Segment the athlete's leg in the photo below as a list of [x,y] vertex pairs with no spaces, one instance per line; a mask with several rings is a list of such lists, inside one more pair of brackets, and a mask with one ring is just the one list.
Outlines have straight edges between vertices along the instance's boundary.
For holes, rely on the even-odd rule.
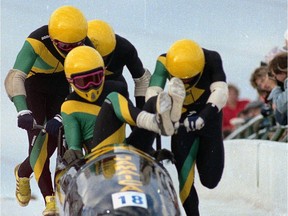
[[221,179],[224,167],[224,150],[221,124],[222,126],[221,116],[220,112],[219,115],[209,122],[206,123],[204,129],[199,131],[200,139],[199,149],[197,159],[197,170],[198,170],[201,183],[206,187],[211,188],[209,189],[216,187],[220,180]]
[[[142,128],[136,127],[134,127],[133,130],[128,137],[126,141],[127,143],[131,144],[135,147],[145,152],[150,153],[154,152],[153,145],[156,135],[156,133]],[[147,101],[143,107],[143,110],[148,112],[151,113],[156,113],[156,107],[155,105],[158,97],[154,96]]]
[[[43,124],[45,119],[45,94],[44,94],[37,89],[34,88],[34,83],[38,81],[34,78],[36,77],[32,77],[25,80],[25,86],[26,94],[27,94],[26,98],[28,109],[32,111],[32,114],[38,125],[39,124]],[[39,129],[27,131],[28,136],[29,144],[28,156],[20,166],[18,172],[19,176],[22,177],[30,177],[33,171],[30,165],[30,157],[31,151],[33,147],[33,142],[39,133],[41,131]]]
[[[53,154],[57,146],[57,138],[43,133],[38,130],[37,139],[34,135],[33,140],[33,148],[31,151],[30,160],[30,164],[35,174],[35,177],[41,192],[45,201],[45,196],[50,196],[54,194],[53,186],[50,169],[50,158]],[[68,85],[61,86],[61,82],[67,81],[62,79],[64,78],[59,79],[59,76],[54,80],[55,84],[49,93],[48,89],[45,94],[39,95],[34,87],[30,87],[30,96],[31,100],[29,100],[30,107],[33,107],[32,112],[37,124],[44,126],[46,121],[52,119],[55,115],[60,113],[61,106],[64,101],[66,96],[69,92]],[[53,82],[49,83],[53,85]],[[60,92],[57,95],[56,92]]]
[[[138,108],[133,105],[132,102],[120,94],[113,92],[107,96],[107,98],[102,106],[96,121],[94,133],[93,144],[93,149],[98,145],[104,145],[114,143],[120,143],[125,141],[125,122],[132,126],[136,126],[148,130],[153,131],[152,133],[148,133],[147,138],[143,143],[152,142],[156,136],[153,133],[172,130],[173,133],[174,131],[173,125],[170,118],[171,103],[171,99],[167,93],[161,93],[154,102],[150,102],[154,104],[154,109],[150,103],[149,101],[146,108],[148,110],[155,110],[155,105],[156,105],[157,114],[146,112],[148,111],[142,111]],[[143,139],[143,134],[136,137],[133,135],[129,138],[127,143],[139,146],[140,145],[136,144],[139,139]],[[156,118],[158,114],[160,120],[159,123]],[[135,134],[140,134],[136,130]],[[162,124],[160,129],[160,125]]]
[[[35,89],[31,88],[32,84],[28,78],[25,82],[25,87],[27,96],[26,98],[28,109],[32,111],[32,114],[38,125],[39,124],[43,124],[45,119],[45,97],[42,93],[35,90]],[[28,177],[32,174],[33,170],[30,165],[30,157],[31,151],[33,147],[33,142],[38,135],[40,131],[39,129],[32,129],[34,130],[27,131],[29,144],[28,152],[28,156],[21,164],[19,168],[18,173],[19,177]]]
[[93,142],[87,143],[87,152],[91,152],[92,151],[100,145],[105,145],[113,143],[120,143],[125,141],[125,124],[124,122],[119,120],[116,115],[112,104],[109,100],[104,100],[106,101],[102,104],[101,109],[97,117],[94,129],[93,136]]
[[172,136],[171,145],[172,151],[174,155],[176,161],[175,165],[178,173],[179,184],[180,198],[184,208],[187,215],[199,215],[198,206],[198,198],[197,193],[194,186],[194,180],[195,166],[196,160],[199,144],[199,139],[197,135],[193,132],[187,133],[186,129],[181,126],[178,130],[177,134]]
[[[45,197],[54,195],[54,189],[51,175],[50,166],[50,158],[54,153],[57,147],[58,141],[58,136],[52,136],[48,134],[42,134],[38,136],[45,136],[42,142],[34,144],[41,150],[36,152],[32,157],[37,157],[37,161],[34,160],[33,166],[35,174],[36,179],[44,199],[46,201]],[[64,92],[54,95],[49,94],[46,98],[46,120],[52,119],[55,115],[60,113],[61,106],[64,101],[66,96]]]
[[27,132],[29,145],[28,150],[28,155],[26,159],[21,163],[19,167],[18,172],[19,177],[25,177],[29,178],[33,172],[33,170],[30,164],[30,157],[31,151],[33,147],[33,138],[35,139],[39,133],[41,131],[37,129],[36,130],[32,130]]
[[[14,172],[16,180],[16,198],[18,202],[21,206],[27,206],[31,198],[30,177],[33,172],[33,170],[30,164],[30,159],[31,153],[33,146],[34,141],[40,131],[41,130],[27,130],[29,144],[28,151],[28,157],[20,164],[15,167]],[[37,113],[37,109],[44,110],[45,101],[44,96],[41,92],[35,91],[31,89],[32,83],[30,83],[30,79],[25,80],[25,86],[27,97],[26,96],[27,105],[28,109],[32,111],[32,116],[36,119],[37,116],[37,122],[44,121],[44,114],[40,113],[38,117]]]
[[[162,133],[160,134],[168,136],[174,134],[174,127],[170,115],[171,111],[172,103],[171,97],[166,92],[162,92],[157,96],[153,97],[149,99],[144,107],[144,111],[140,112],[137,118],[137,124],[138,128],[135,128],[132,133],[127,140],[127,142],[144,151],[149,153],[154,152],[152,146],[157,133]],[[152,116],[151,113],[155,113]],[[139,128],[143,128],[142,130]]]
[[189,195],[185,201],[184,200],[183,207],[186,213],[186,215],[197,216],[199,216],[200,215],[199,210],[199,201],[197,192],[195,188],[195,185],[193,184]]

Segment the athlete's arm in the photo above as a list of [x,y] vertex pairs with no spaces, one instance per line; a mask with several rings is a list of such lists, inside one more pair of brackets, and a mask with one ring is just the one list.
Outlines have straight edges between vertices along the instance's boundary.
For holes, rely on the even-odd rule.
[[62,112],[61,113],[63,120],[63,122],[65,134],[65,139],[67,143],[69,149],[78,150],[82,150],[81,139],[81,130],[79,125],[75,118],[73,116],[65,114],[66,113]]
[[114,112],[118,119],[124,123],[127,123],[132,126],[136,126],[136,120],[138,115],[141,111],[141,110],[133,105],[132,102],[120,94],[116,92],[112,92],[107,96],[106,100],[110,101],[111,105],[112,104]]
[[35,53],[33,48],[30,43],[26,40],[23,46],[17,56],[13,69],[9,70],[9,71],[5,79],[5,88],[7,93],[9,97],[13,102],[18,112],[22,110],[27,110],[26,96],[26,92],[24,84],[25,80],[27,76],[34,64],[37,57],[37,54]]
[[63,117],[62,123],[64,127],[65,135],[65,139],[67,143],[68,147],[68,149],[78,150],[82,150],[81,139],[81,129],[79,124],[77,120],[69,110],[71,110],[71,108],[68,100],[68,103],[66,102],[63,103],[61,109],[61,113],[62,119]]
[[17,69],[22,71],[26,74],[28,75],[36,60],[38,55],[35,51],[33,46],[30,44],[29,39],[26,39],[23,46],[17,56],[16,60],[14,64],[13,69]]
[[149,70],[144,68],[141,60],[138,55],[138,53],[135,47],[127,40],[123,38],[118,40],[119,43],[122,43],[122,49],[124,49],[126,62],[125,60],[125,62],[126,66],[131,74],[132,77],[134,81],[134,94],[136,102],[136,106],[140,108],[144,107],[145,100],[145,96],[147,89],[148,88],[151,75]]
[[147,89],[149,85],[151,74],[149,70],[147,69],[145,69],[145,71],[142,77],[138,78],[134,78],[135,88],[134,94],[135,96],[136,102],[136,106],[139,108],[143,108],[143,107],[145,103],[145,95],[147,91]]
[[157,60],[154,72],[151,77],[150,80],[149,86],[146,93],[145,100],[148,101],[148,99],[154,96],[159,94],[165,87],[166,82],[169,76],[169,74],[165,66],[165,63],[166,59],[162,54]]
[[[157,133],[161,132],[160,131],[156,118],[156,115],[143,110],[142,112],[139,108],[135,107],[131,101],[120,94],[116,92],[111,92],[107,97],[104,103],[108,103],[112,105],[115,114],[120,123],[126,123],[130,125],[131,126],[135,126]],[[115,121],[114,124],[116,124]]]
[[221,57],[218,53],[214,51],[210,51],[208,55],[205,56],[206,60],[206,61],[209,65],[209,71],[211,75],[211,78],[212,82],[210,85],[210,91],[211,93],[207,101],[205,108],[200,112],[199,116],[203,118],[204,120],[209,118],[214,115],[212,114],[215,113],[220,112],[225,105],[227,101],[228,97],[228,87],[226,81],[226,76],[224,71]]

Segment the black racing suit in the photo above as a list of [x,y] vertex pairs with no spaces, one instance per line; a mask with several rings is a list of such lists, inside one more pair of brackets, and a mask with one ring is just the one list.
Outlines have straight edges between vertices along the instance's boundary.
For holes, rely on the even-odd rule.
[[[201,183],[206,187],[213,188],[217,185],[221,178],[224,166],[224,149],[222,135],[222,111],[218,111],[216,107],[212,109],[210,104],[207,104],[208,99],[211,94],[210,85],[215,82],[226,82],[226,76],[223,69],[221,57],[217,52],[203,49],[205,57],[205,64],[203,72],[198,74],[198,76],[193,78],[190,82],[185,83],[186,95],[183,106],[180,122],[182,122],[192,111],[196,111],[198,115],[204,119],[206,125],[200,130],[187,132],[186,127],[180,127],[177,133],[172,136],[171,143],[171,148],[176,160],[176,166],[178,174],[180,189],[180,198],[184,207],[186,214],[190,216],[199,215],[198,204],[198,197],[194,185],[194,168],[196,163]],[[158,59],[154,73],[151,77],[150,86],[158,86],[164,89],[166,81],[170,76],[166,68],[166,54],[162,54]]]
[[[128,98],[128,94],[125,87],[125,83],[111,80],[105,80],[102,92],[101,93],[95,102],[90,102],[79,96],[75,91],[68,95],[67,100],[63,104],[61,108],[61,114],[63,118],[63,122],[65,135],[65,139],[69,149],[79,150],[82,151],[83,147],[88,154],[93,147],[92,146],[93,134],[94,130],[95,122],[98,121],[98,116],[105,99],[112,92],[117,92],[123,96]],[[105,119],[104,126],[99,128],[101,131],[104,127],[107,128],[105,132],[110,130],[110,128],[114,128],[115,124],[109,119]]]
[[[138,55],[136,48],[126,39],[116,34],[116,46],[113,52],[106,57],[104,57],[105,65],[107,67],[105,71],[105,80],[113,80],[125,83],[128,93],[128,88],[127,83],[123,75],[124,66],[126,66],[130,73],[133,79],[137,79],[143,76],[145,72],[143,65]],[[136,107],[142,108],[145,102],[145,95],[141,96],[135,96],[136,102]]]
[[[52,42],[48,32],[48,26],[46,25],[39,28],[33,32],[27,37],[23,46],[18,54],[16,61],[13,68],[21,71],[28,75],[25,80],[25,85],[26,95],[17,95],[12,98],[18,112],[22,110],[30,110],[38,125],[44,125],[48,120],[52,119],[55,115],[60,113],[61,104],[62,104],[69,93],[70,88],[65,76],[63,69],[65,54],[58,52]],[[30,177],[33,171],[44,199],[48,195],[50,196],[54,193],[49,165],[50,165],[50,158],[57,146],[57,138],[43,133],[36,129],[28,131],[29,145],[28,157],[23,161],[19,169],[18,175],[21,177]],[[85,45],[94,47],[87,36],[85,40]]]

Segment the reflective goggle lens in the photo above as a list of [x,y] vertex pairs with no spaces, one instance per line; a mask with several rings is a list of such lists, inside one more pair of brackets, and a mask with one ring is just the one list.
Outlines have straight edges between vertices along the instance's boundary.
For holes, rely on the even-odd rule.
[[69,81],[70,82],[72,82],[75,86],[76,87],[83,90],[86,90],[92,87],[99,87],[103,81],[104,73],[104,69],[102,68],[98,68],[90,71],[79,74],[74,74]]
[[72,50],[73,48],[84,45],[84,43],[85,39],[82,40],[78,42],[72,43],[67,43],[56,40],[53,40],[54,44],[58,47],[57,48],[63,51],[68,52]]

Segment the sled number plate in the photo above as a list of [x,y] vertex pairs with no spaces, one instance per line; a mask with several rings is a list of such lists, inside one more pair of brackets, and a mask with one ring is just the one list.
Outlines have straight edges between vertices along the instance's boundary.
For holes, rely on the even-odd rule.
[[112,196],[113,208],[115,209],[123,207],[132,206],[140,207],[148,209],[147,208],[147,202],[146,195],[143,193],[136,192],[132,191],[129,191],[125,192],[121,192],[112,194]]

